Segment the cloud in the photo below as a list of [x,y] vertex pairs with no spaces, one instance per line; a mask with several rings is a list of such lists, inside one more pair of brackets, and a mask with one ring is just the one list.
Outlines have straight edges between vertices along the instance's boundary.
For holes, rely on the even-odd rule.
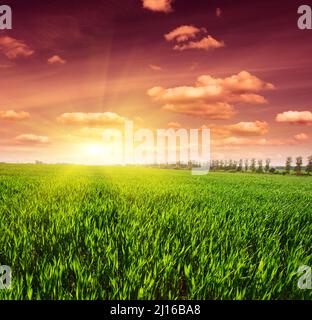
[[222,12],[221,8],[216,8],[216,13],[215,11],[216,17],[221,18],[222,16]]
[[172,6],[173,0],[142,0],[143,4],[143,8],[156,12],[163,12],[168,13],[173,11]]
[[191,41],[185,44],[178,44],[174,46],[174,50],[182,51],[190,49],[198,49],[209,50],[221,48],[225,46],[225,44],[223,41],[219,41],[209,35],[198,41]]
[[0,69],[7,69],[13,67],[13,65],[11,64],[0,64]]
[[192,25],[183,25],[179,27],[164,35],[165,39],[169,42],[170,41],[176,40],[178,42],[182,42],[191,39],[195,38],[196,34],[200,33],[202,31],[206,31],[206,29],[200,29]]
[[312,112],[308,111],[288,111],[278,114],[276,117],[276,121],[282,123],[294,124],[305,125],[312,125]]
[[170,128],[178,129],[181,128],[181,124],[177,122],[169,122],[168,125],[169,129]]
[[307,138],[309,138],[307,134],[303,133],[299,133],[301,134],[297,134],[293,137],[298,141],[305,141],[309,139]]
[[240,122],[235,124],[229,125],[215,125],[217,124],[202,125],[199,129],[209,128],[212,132],[215,138],[216,137],[222,138],[234,136],[244,137],[263,136],[269,132],[269,124],[264,121],[255,121],[253,122]]
[[123,124],[126,119],[126,118],[122,117],[115,113],[109,112],[106,112],[102,113],[65,113],[56,119],[59,123],[67,125],[82,125],[93,126],[114,125]]
[[238,93],[245,94],[243,93],[258,92],[264,90],[271,90],[275,88],[273,84],[264,82],[262,80],[246,71],[242,71],[236,75],[233,75],[224,79],[211,77],[210,75],[204,75],[199,77],[197,82],[198,86],[214,86],[219,87],[221,86],[228,90]]
[[151,64],[150,66],[149,64],[149,67],[151,70],[159,72],[159,71],[163,71],[162,67],[159,67],[161,66]]
[[200,76],[194,86],[183,86],[166,89],[162,87],[154,87],[148,90],[147,94],[155,101],[163,104],[163,109],[168,110],[172,112],[211,119],[230,119],[236,112],[234,105],[238,103],[255,104],[263,104],[267,103],[265,98],[257,94],[261,91],[274,89],[273,85],[263,81],[246,71],[242,71],[236,75],[224,78],[215,78],[208,75]]
[[67,63],[67,61],[59,56],[60,55],[55,55],[51,57],[47,60],[48,64],[59,64],[63,65]]
[[11,110],[4,111],[0,110],[0,120],[16,121],[20,121],[31,118],[30,117],[30,114],[27,112],[18,112]]
[[50,141],[48,137],[44,136],[40,136],[32,134],[23,134],[16,137],[15,137],[14,141],[19,144],[25,144],[29,145],[29,144],[33,145],[40,144],[46,144],[50,143]]
[[195,117],[203,117],[208,119],[219,120],[223,120],[228,119],[235,115],[236,113],[233,107],[229,104],[220,102],[214,103],[209,103],[199,102],[197,103],[185,103],[167,104],[163,106],[163,109],[169,111],[176,113],[187,115]]
[[307,141],[305,140],[298,141],[298,140],[294,138],[288,139],[269,139],[263,138],[259,139],[255,139],[239,137],[228,137],[228,138],[212,141],[215,146],[227,148],[227,147],[244,146],[279,146],[292,145],[296,145],[299,143],[303,143]]
[[250,138],[232,136],[225,138],[213,141],[213,145],[226,148],[228,147],[247,146],[278,146],[295,145],[307,143],[309,138],[305,133],[295,134],[292,138],[279,138],[273,139],[259,138],[254,139]]
[[11,37],[7,36],[3,36],[1,37],[0,38],[0,52],[1,52],[7,56],[10,60],[13,60],[22,57],[27,58],[33,55],[35,50],[31,50],[28,45],[26,45],[23,41],[17,40]]
[[269,130],[269,126],[267,122],[256,121],[254,122],[240,122],[236,124],[225,126],[213,128],[213,131],[217,133],[218,134],[225,135],[229,135],[250,136],[254,136],[265,135]]
[[[182,51],[190,49],[199,49],[208,50],[221,48],[225,46],[225,44],[223,41],[219,41],[214,38],[210,35],[207,35],[207,28],[199,28],[192,25],[183,25],[179,27],[164,35],[167,42],[174,41],[177,43],[173,48],[175,50]],[[204,36],[199,38],[199,34],[204,34]],[[198,37],[198,39],[194,38]]]

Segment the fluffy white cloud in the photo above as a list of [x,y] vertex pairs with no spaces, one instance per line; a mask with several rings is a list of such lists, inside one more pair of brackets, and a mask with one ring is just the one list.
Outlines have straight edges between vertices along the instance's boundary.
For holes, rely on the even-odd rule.
[[163,104],[163,109],[182,114],[190,115],[212,119],[227,119],[235,114],[234,104],[238,103],[257,104],[262,104],[267,103],[266,99],[257,93],[264,90],[271,90],[275,87],[271,84],[265,82],[246,71],[242,71],[236,75],[224,78],[215,78],[208,75],[200,76],[194,86],[183,86],[170,88],[156,87],[151,88],[147,93],[154,100]]
[[308,111],[289,111],[278,114],[276,117],[276,121],[279,122],[283,123],[294,124],[311,125],[312,123],[312,112]]

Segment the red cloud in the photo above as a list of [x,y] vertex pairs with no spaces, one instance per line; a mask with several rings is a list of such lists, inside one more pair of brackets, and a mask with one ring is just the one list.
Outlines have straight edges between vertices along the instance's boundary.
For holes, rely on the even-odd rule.
[[30,114],[27,112],[17,112],[12,110],[2,111],[0,109],[0,120],[17,121],[25,120],[30,118]]
[[269,127],[267,122],[256,121],[254,122],[242,122],[232,125],[227,126],[226,129],[230,134],[245,135],[263,135],[267,133],[268,133],[268,129]]
[[287,139],[267,139],[263,138],[261,139],[256,139],[237,137],[232,136],[224,139],[219,140],[212,142],[217,146],[225,147],[238,146],[277,146],[292,145],[296,145],[300,143],[306,143],[309,137],[305,134],[297,134],[299,135],[295,135],[293,138]]
[[199,33],[207,34],[207,28],[198,28],[192,25],[183,25],[179,27],[168,33],[164,36],[167,41],[176,41],[177,43],[173,49],[175,50],[182,51],[190,49],[199,49],[208,50],[220,48],[224,47],[225,45],[223,41],[219,41],[209,35],[203,37],[199,39],[192,41],[191,40],[195,38]]
[[182,51],[190,49],[201,49],[208,50],[221,48],[225,46],[225,44],[223,41],[219,41],[209,35],[198,41],[191,41],[185,44],[177,44],[174,48],[174,50]]
[[44,136],[39,136],[32,134],[24,134],[17,136],[14,140],[16,143],[21,144],[28,144],[26,145],[32,144],[30,145],[39,144],[46,144],[50,142],[48,137]]
[[208,126],[205,125],[201,127],[203,128],[207,128],[209,127],[212,131],[214,135],[222,137],[229,137],[234,135],[239,136],[261,136],[267,134],[269,130],[269,126],[267,122],[256,121],[254,122],[240,122],[235,124],[219,126],[219,125],[212,124]]
[[298,144],[298,141],[294,139],[264,139],[266,138],[260,139],[241,138],[235,137],[231,137],[217,141],[214,142],[214,145],[219,146],[225,147],[238,146],[277,146],[290,145],[294,145]]
[[270,90],[274,89],[274,85],[270,83],[267,83],[255,76],[246,71],[242,71],[236,75],[233,75],[224,79],[211,77],[210,75],[204,75],[199,77],[197,81],[197,86],[221,86],[228,90],[238,93],[245,94],[243,93],[258,92],[264,90]]
[[102,113],[66,113],[62,114],[59,118],[57,118],[58,122],[68,125],[82,125],[95,126],[110,125],[114,125],[123,124],[126,119],[122,117],[115,113],[109,112],[106,112]]
[[288,111],[279,114],[276,116],[276,120],[277,122],[293,124],[310,125],[312,124],[312,112],[308,111]]
[[48,64],[62,64],[62,65],[67,63],[67,61],[59,56],[60,55],[55,55],[51,57],[47,60]]
[[216,13],[215,11],[216,17],[220,18],[222,16],[222,12],[221,8],[216,8]]
[[162,67],[159,67],[161,66],[151,64],[150,66],[149,64],[149,68],[154,71],[163,71]]
[[196,34],[200,33],[200,32],[205,30],[206,31],[205,29],[200,29],[194,26],[190,25],[183,25],[179,27],[164,35],[164,36],[167,41],[171,41],[175,40],[178,42],[182,42],[191,39],[195,38]]
[[194,86],[183,86],[166,89],[162,87],[154,87],[147,91],[148,95],[156,101],[163,103],[163,108],[173,112],[196,116],[202,116],[211,119],[228,119],[236,113],[234,107],[234,103],[263,104],[267,102],[265,98],[255,93],[264,90],[269,90],[275,87],[271,84],[265,82],[245,71],[243,71],[238,74],[225,78],[216,78],[206,75],[199,77]]
[[208,119],[219,120],[223,120],[228,119],[236,114],[235,108],[230,105],[226,103],[218,102],[214,103],[196,102],[193,103],[191,102],[189,103],[183,103],[167,104],[163,106],[163,109],[169,111],[176,113],[197,117],[203,117]]
[[143,7],[146,9],[156,12],[163,12],[168,13],[172,11],[173,10],[172,7],[173,0],[142,0],[143,2]]
[[297,134],[293,137],[298,141],[305,141],[309,139],[307,138],[309,138],[307,134],[303,133],[299,133],[301,134]]
[[0,37],[0,52],[1,52],[6,55],[9,59],[13,60],[18,58],[20,57],[24,57],[26,58],[32,56],[35,52],[29,48],[23,41],[17,40],[11,37],[7,36],[2,36],[4,37]]

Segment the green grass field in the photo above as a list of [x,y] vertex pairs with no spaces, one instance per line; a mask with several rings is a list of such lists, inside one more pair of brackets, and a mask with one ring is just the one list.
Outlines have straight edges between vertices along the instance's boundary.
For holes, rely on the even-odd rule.
[[60,165],[4,165],[0,166],[0,265],[6,264],[12,267],[12,289],[0,291],[0,299],[293,299],[311,299],[311,290],[300,290],[297,286],[299,265],[312,265],[312,178],[302,177],[236,173],[211,173],[205,176],[193,176],[187,171],[117,167],[91,167]]

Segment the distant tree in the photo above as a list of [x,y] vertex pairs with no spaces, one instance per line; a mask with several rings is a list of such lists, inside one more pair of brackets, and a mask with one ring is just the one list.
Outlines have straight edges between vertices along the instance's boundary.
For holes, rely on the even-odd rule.
[[271,167],[269,171],[271,173],[275,173],[276,172],[276,168]]
[[213,172],[215,169],[215,160],[211,160],[210,168]]
[[244,160],[240,159],[238,164],[237,171],[241,172],[243,169],[243,161]]
[[228,167],[229,170],[232,170],[233,168],[233,160],[229,160]]
[[236,162],[235,160],[233,163],[233,169],[232,167],[233,170],[237,170],[238,164],[237,160]]
[[222,159],[220,162],[220,170],[224,170],[224,162]]
[[262,160],[258,160],[258,167],[257,172],[259,173],[263,173],[264,172],[263,169],[263,161]]
[[292,161],[293,161],[292,158],[293,157],[287,157],[286,161],[285,170],[287,174],[290,174]]
[[213,160],[213,170],[216,171],[217,169],[217,161],[215,160]]
[[194,161],[193,163],[193,167],[196,168],[200,168],[201,167],[201,163],[198,161]]
[[228,170],[228,162],[226,159],[224,162],[224,170]]
[[216,169],[217,170],[221,169],[220,168],[220,161],[218,160],[217,159],[215,163]]
[[193,168],[193,164],[191,160],[189,161],[188,162],[188,168],[191,169]]
[[251,163],[250,168],[252,172],[256,172],[256,159],[253,158],[251,161]]
[[295,171],[297,175],[301,175],[302,168],[303,162],[303,158],[301,157],[297,157],[296,160],[296,164]]
[[264,169],[266,173],[268,173],[270,169],[270,165],[271,161],[270,159],[266,159],[266,162],[265,169]]
[[247,158],[245,161],[245,171],[247,172],[249,169],[249,161]]
[[308,162],[306,167],[306,171],[309,176],[312,171],[312,155],[308,157]]

